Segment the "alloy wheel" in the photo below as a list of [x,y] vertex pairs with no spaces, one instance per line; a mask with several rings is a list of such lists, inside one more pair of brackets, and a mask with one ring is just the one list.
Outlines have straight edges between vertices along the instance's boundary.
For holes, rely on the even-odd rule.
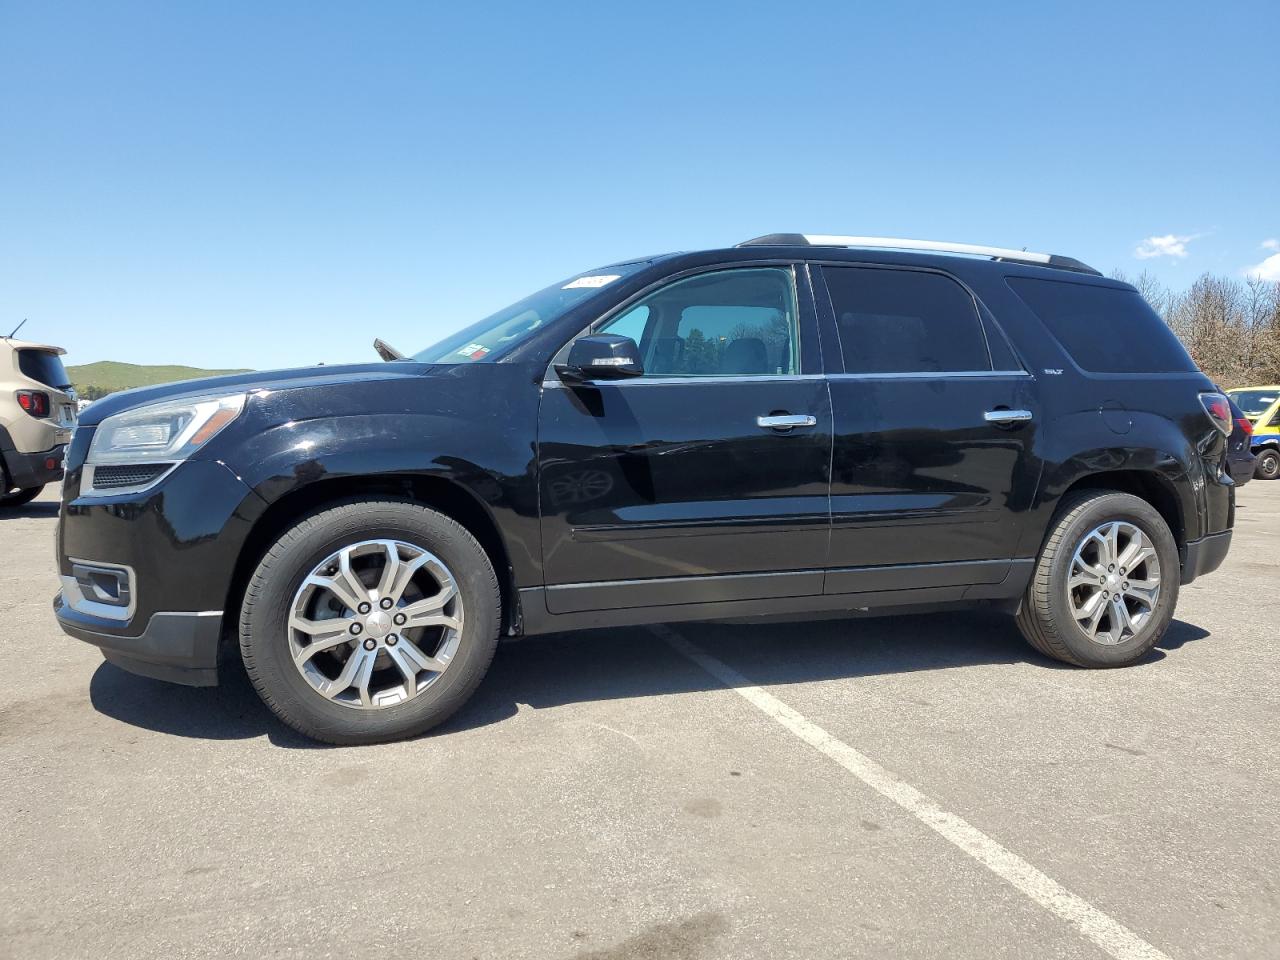
[[400,704],[422,693],[444,674],[457,652],[463,627],[463,603],[455,578],[442,561],[425,548],[400,540],[378,539],[351,543],[319,562],[303,580],[293,599],[288,624],[289,649],[294,665],[309,685],[328,700],[357,709],[380,709]]
[[1137,525],[1126,521],[1110,521],[1094,528],[1083,537],[1073,556],[1066,587],[1068,603],[1078,626],[1092,641],[1106,645],[1116,645],[1136,635],[1154,613],[1161,589],[1161,571],[1154,543]]

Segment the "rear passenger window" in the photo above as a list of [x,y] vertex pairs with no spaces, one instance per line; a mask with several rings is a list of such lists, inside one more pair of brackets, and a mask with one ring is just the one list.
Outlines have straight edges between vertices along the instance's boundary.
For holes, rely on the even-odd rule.
[[972,296],[959,284],[943,275],[913,271],[823,266],[823,272],[834,308],[846,373],[865,374],[990,371],[991,359]]
[[1042,322],[1082,370],[1104,373],[1139,373],[1194,372],[1196,366],[1168,326],[1138,292],[1111,287],[1051,280],[1012,277],[1007,279],[1008,285]]

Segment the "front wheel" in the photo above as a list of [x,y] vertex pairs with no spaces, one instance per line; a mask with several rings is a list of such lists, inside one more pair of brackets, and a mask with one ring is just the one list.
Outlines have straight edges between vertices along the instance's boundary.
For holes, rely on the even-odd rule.
[[494,655],[501,623],[498,583],[486,553],[467,530],[447,516],[406,501],[368,500],[339,504],[306,517],[282,535],[265,554],[247,586],[240,617],[240,648],[246,671],[263,700],[287,724],[312,739],[343,745],[383,742],[415,736],[442,722],[465,702],[482,679]]
[[1017,622],[1025,638],[1040,652],[1068,663],[1091,668],[1129,665],[1143,658],[1162,637],[1172,617],[1181,580],[1177,544],[1162,516],[1146,501],[1125,493],[1090,490],[1071,495],[1060,507],[1018,611]]
[[15,490],[8,493],[0,494],[0,508],[9,508],[21,506],[36,498],[43,490],[45,486],[41,485],[36,487]]
[[1280,450],[1273,448],[1266,448],[1257,455],[1254,468],[1254,477],[1258,479],[1273,480],[1280,476]]

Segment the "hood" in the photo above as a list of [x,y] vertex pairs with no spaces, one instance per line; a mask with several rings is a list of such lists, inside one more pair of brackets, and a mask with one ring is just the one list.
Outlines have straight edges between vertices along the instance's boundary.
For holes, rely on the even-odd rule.
[[80,426],[95,426],[108,417],[136,407],[165,400],[190,398],[222,393],[284,390],[299,387],[323,386],[354,382],[374,382],[426,376],[446,367],[405,361],[377,362],[297,368],[236,374],[182,381],[115,392],[95,402],[85,409],[80,418]]

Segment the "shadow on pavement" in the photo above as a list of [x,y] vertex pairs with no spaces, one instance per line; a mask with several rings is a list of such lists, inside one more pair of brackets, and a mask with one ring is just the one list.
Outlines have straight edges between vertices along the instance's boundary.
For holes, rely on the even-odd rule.
[[89,689],[91,704],[101,713],[131,725],[176,736],[212,740],[250,739],[265,735],[278,745],[301,748],[321,748],[325,745],[308,740],[278,721],[262,702],[243,671],[234,665],[223,673],[217,688],[197,688],[168,683],[134,675],[104,661],[91,677]]
[[58,514],[60,505],[58,501],[34,501],[18,507],[7,507],[0,506],[0,522],[7,520],[40,518],[47,519],[56,518]]
[[[1011,617],[985,612],[954,613],[792,623],[684,624],[675,627],[681,636],[734,667],[755,684],[765,686],[978,665],[1028,663],[1047,669],[1075,669],[1040,656],[1023,642]],[[542,710],[572,703],[705,691],[722,684],[644,628],[621,628],[535,638],[502,644],[487,676],[467,706],[428,737],[483,727],[512,717],[521,703]],[[284,726],[264,707],[241,669],[227,669],[218,688],[189,688],[137,677],[104,662],[91,679],[90,696],[95,709],[122,722],[176,736],[221,740],[267,736],[276,745],[299,748],[322,748]],[[1210,636],[1206,629],[1175,619],[1162,641],[1145,662],[1151,664],[1187,643]]]

